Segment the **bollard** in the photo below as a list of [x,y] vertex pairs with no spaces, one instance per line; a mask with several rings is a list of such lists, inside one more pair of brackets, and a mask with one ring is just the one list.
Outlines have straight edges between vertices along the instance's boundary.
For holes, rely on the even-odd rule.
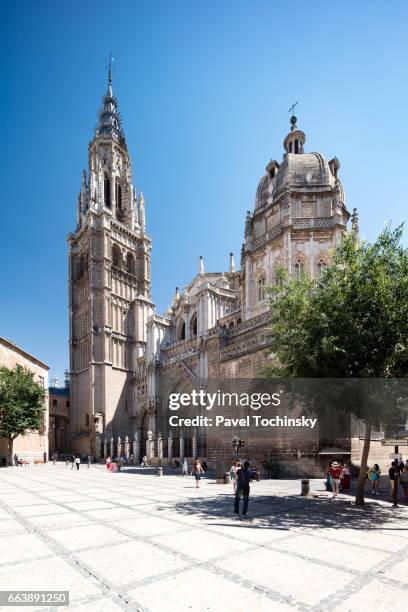
[[160,465],[157,469],[157,476],[161,477],[162,475],[163,477],[163,469]]
[[309,479],[303,479],[301,482],[301,495],[304,496],[308,495],[310,491]]

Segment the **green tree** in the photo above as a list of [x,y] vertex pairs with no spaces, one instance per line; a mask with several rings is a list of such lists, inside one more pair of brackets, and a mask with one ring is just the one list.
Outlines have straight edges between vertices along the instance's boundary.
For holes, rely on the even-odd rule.
[[44,388],[34,380],[32,371],[18,365],[14,368],[0,367],[0,437],[8,440],[8,451],[10,465],[13,461],[13,442],[19,436],[40,429],[45,407],[44,403],[45,395]]
[[303,274],[298,278],[285,278],[280,286],[269,288],[272,317],[272,362],[264,371],[268,379],[279,378],[385,379],[381,396],[389,394],[387,403],[379,402],[378,385],[368,389],[364,396],[350,406],[350,415],[365,421],[365,436],[356,501],[360,505],[364,503],[364,481],[372,428],[388,422],[402,422],[406,415],[406,398],[401,385],[392,384],[392,379],[408,376],[408,251],[401,243],[403,227],[392,230],[388,226],[373,244],[365,242],[358,246],[351,234],[345,234],[334,252],[332,261],[319,279],[310,279]]

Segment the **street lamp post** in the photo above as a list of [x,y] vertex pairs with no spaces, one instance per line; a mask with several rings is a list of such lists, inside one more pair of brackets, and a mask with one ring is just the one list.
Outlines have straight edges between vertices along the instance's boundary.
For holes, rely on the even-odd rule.
[[236,459],[238,462],[239,451],[243,446],[244,448],[244,440],[239,438],[236,436],[235,436],[232,441],[232,447],[235,448],[236,454]]

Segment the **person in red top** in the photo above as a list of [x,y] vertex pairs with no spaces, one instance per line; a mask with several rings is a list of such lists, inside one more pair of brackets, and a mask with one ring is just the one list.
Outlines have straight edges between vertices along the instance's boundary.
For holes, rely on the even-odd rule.
[[340,480],[343,473],[343,469],[341,465],[337,462],[333,462],[330,468],[330,473],[332,481],[333,493],[333,499],[338,496],[339,492],[340,484]]

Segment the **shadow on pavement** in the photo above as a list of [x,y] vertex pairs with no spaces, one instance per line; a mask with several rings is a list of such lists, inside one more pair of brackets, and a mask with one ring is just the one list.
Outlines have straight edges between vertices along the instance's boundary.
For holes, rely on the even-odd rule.
[[[244,522],[214,523],[212,520],[211,525],[238,526],[260,529],[274,529],[289,530],[295,527],[314,528],[333,528],[338,527],[355,529],[376,530],[408,531],[408,514],[404,508],[394,508],[373,503],[369,503],[362,507],[356,507],[347,500],[318,499],[311,497],[303,498],[298,495],[278,496],[270,496],[250,496],[248,516]],[[233,514],[233,495],[221,495],[213,498],[199,499],[167,504],[162,509],[170,509],[182,515],[196,515],[203,519],[224,518],[236,518]],[[398,525],[394,520],[398,518]]]

